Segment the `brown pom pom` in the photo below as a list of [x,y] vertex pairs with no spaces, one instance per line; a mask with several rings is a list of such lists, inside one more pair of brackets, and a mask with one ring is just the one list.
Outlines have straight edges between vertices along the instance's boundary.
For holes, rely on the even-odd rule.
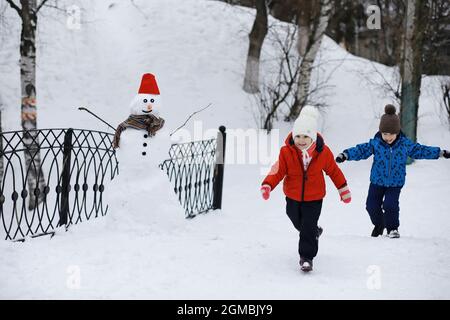
[[385,112],[386,114],[395,115],[396,111],[396,110],[395,106],[394,106],[390,104],[389,104],[385,106]]

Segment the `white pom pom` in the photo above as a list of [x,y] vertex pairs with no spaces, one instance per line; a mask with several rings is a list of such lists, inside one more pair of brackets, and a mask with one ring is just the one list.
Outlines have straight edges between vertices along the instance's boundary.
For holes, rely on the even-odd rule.
[[300,113],[300,116],[304,117],[305,116],[313,117],[317,119],[319,118],[319,112],[317,108],[316,107],[309,105],[307,105],[303,107]]

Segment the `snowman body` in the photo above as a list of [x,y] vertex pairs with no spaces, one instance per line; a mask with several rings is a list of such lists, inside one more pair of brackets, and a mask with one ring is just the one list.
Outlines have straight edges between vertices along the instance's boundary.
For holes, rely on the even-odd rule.
[[154,170],[158,169],[158,173],[163,171],[159,167],[169,156],[168,152],[171,144],[170,137],[166,132],[166,130],[162,129],[154,136],[149,135],[148,131],[131,128],[128,128],[121,133],[120,146],[116,151],[117,156],[119,163],[120,173],[126,174],[130,179],[145,180],[149,179],[154,174]]

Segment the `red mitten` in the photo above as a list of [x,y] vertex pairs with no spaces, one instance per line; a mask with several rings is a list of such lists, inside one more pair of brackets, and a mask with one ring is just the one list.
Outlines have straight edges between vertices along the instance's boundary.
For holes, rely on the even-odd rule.
[[341,202],[342,201],[345,203],[350,203],[351,201],[351,193],[347,185],[339,189],[338,190],[339,194],[341,198]]
[[269,185],[266,184],[262,186],[261,187],[260,191],[261,189],[262,196],[264,200],[268,200],[270,196],[271,188]]

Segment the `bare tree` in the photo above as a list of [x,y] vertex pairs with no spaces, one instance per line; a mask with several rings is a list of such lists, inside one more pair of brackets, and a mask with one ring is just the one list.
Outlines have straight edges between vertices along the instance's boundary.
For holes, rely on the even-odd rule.
[[29,191],[29,209],[31,210],[35,208],[43,198],[44,194],[45,181],[41,166],[41,161],[39,149],[39,140],[36,131],[32,131],[37,129],[37,113],[36,90],[36,42],[37,14],[48,0],[42,0],[38,6],[37,0],[20,0],[20,7],[12,0],[6,0],[9,4],[18,14],[22,22],[21,38],[20,45],[20,74],[22,102],[21,103],[21,123],[24,131],[23,136],[23,141],[25,149],[25,161],[27,173],[27,179]]
[[449,75],[450,65],[450,59],[448,58],[450,50],[450,30],[449,26],[450,6],[450,2],[447,0],[425,0],[425,14],[427,15],[424,21],[427,24],[424,30],[423,45],[423,60],[424,62],[422,68],[424,74],[431,75],[435,74],[445,75]]
[[[390,66],[399,65],[402,53],[402,42],[406,0],[332,0],[333,6],[326,33],[330,37],[338,43],[344,46],[350,53]],[[429,13],[427,22],[432,25],[425,32],[423,73],[429,75],[450,75],[450,60],[448,54],[450,47],[448,20],[450,5],[449,0],[424,0]],[[271,0],[268,13],[278,20],[303,26],[303,22],[297,19],[307,20],[308,15],[315,16],[315,8],[321,1],[303,0]],[[380,9],[381,29],[377,30],[369,29],[366,24],[368,15],[365,11],[368,6],[376,4]],[[218,0],[234,5],[255,8],[256,0]],[[300,28],[299,47],[304,48],[306,42],[306,36],[310,34],[311,25],[305,25],[305,29]]]
[[382,92],[383,98],[389,98],[394,100],[396,105],[401,105],[401,95],[400,91],[401,87],[401,80],[398,67],[394,67],[387,70],[383,66],[381,71],[376,63],[370,62],[370,68],[361,68],[355,71],[359,77],[371,87],[378,91]]
[[[296,23],[280,27],[276,25],[271,26],[266,40],[270,45],[274,47],[275,56],[262,60],[262,68],[266,77],[261,78],[260,92],[252,96],[257,107],[254,114],[258,127],[265,129],[269,131],[273,128],[273,122],[281,116],[286,118],[293,106],[297,103],[298,91],[298,85],[300,74],[302,58],[298,52],[298,36],[299,28]],[[314,69],[316,73],[313,82],[311,80],[309,93],[310,99],[310,103],[320,108],[328,106],[325,102],[328,93],[332,87],[329,83],[330,78],[334,73],[346,59],[332,60],[321,60],[321,56],[317,55]],[[321,70],[327,63],[333,63],[333,68],[322,75]]]
[[282,39],[276,28],[271,29],[271,34],[277,48],[278,55],[275,59],[275,70],[268,74],[276,74],[276,77],[269,77],[262,81],[261,89],[254,97],[258,110],[258,125],[264,129],[270,131],[273,127],[273,121],[277,119],[280,107],[285,106],[290,109],[295,100],[296,91],[298,78],[300,70],[300,63],[301,59],[298,54],[293,54],[297,50],[294,49],[297,31],[296,27],[290,26],[286,27],[286,35]]
[[417,138],[417,125],[419,102],[420,91],[422,72],[422,55],[424,27],[424,4],[425,0],[407,0],[407,4],[405,22],[404,47],[400,70],[402,80],[401,93],[401,108],[400,117],[402,129],[407,136],[415,142]]
[[327,27],[331,11],[331,0],[320,0],[320,8],[319,13],[313,20],[311,31],[305,53],[301,62],[299,79],[298,84],[298,88],[297,101],[292,107],[289,114],[286,118],[287,121],[295,120],[298,116],[303,106],[308,103],[308,100],[313,64],[320,46],[323,36]]
[[266,0],[256,0],[256,14],[254,23],[251,31],[249,35],[249,45],[243,89],[249,93],[255,93],[259,91],[259,78],[260,58],[262,46],[268,30],[268,21]]
[[444,109],[448,122],[449,125],[450,123],[450,82],[448,81],[441,84],[443,85],[441,86],[443,95],[442,94],[443,104]]

